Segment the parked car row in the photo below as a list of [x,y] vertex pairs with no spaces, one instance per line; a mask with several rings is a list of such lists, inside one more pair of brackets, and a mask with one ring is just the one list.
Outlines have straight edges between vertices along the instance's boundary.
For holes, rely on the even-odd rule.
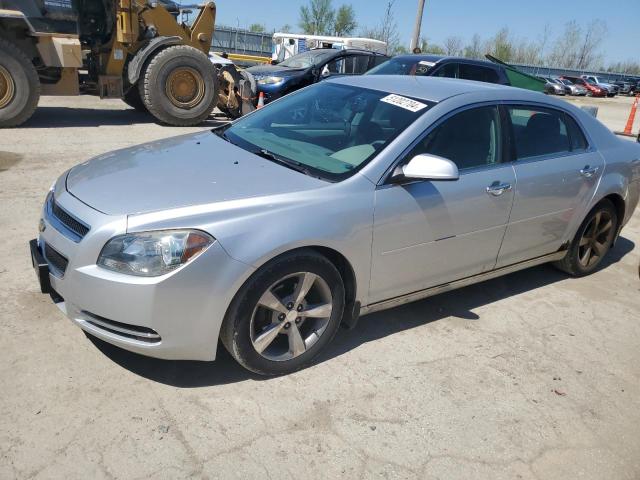
[[542,80],[546,81],[545,88],[545,93],[559,95],[566,95],[602,97],[613,97],[619,94],[626,95],[631,95],[640,94],[640,81],[632,79],[628,79],[618,80],[612,83],[604,82],[600,77],[589,75],[578,76],[567,76],[557,77],[538,77]]
[[331,77],[351,75],[396,75],[429,76],[464,79],[518,87],[554,95],[562,95],[605,97],[612,97],[619,93],[632,94],[640,92],[639,82],[633,81],[621,81],[610,84],[593,75],[549,77],[529,75],[505,64],[495,62],[447,56],[424,54],[401,55],[391,58],[378,52],[352,48],[339,50],[327,48],[309,50],[295,55],[276,65],[264,65],[252,67],[248,69],[257,82],[257,92],[262,95],[265,104],[291,92]]
[[262,93],[265,104],[301,88],[331,77],[351,75],[402,75],[447,77],[520,87],[535,91],[544,91],[544,84],[534,77],[515,70],[507,65],[486,61],[438,55],[402,55],[391,58],[378,52],[356,49],[313,49],[293,56],[276,65],[257,66],[247,69],[257,81],[258,94]]

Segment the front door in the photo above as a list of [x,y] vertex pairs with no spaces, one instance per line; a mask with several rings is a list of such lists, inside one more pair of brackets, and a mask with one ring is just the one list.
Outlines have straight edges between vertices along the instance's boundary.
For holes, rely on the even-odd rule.
[[465,110],[447,118],[418,142],[402,162],[407,162],[417,154],[428,153],[450,159],[459,167],[460,177],[458,181],[418,181],[406,184],[389,184],[380,186],[376,192],[374,222],[372,272],[370,287],[370,299],[373,303],[438,285],[493,269],[505,231],[513,201],[515,182],[514,170],[511,164],[502,162],[503,145],[499,112],[496,106],[483,106]]
[[555,252],[560,248],[570,232],[575,231],[587,213],[586,209],[593,196],[605,164],[599,153],[589,147],[586,137],[574,119],[563,111],[533,106],[508,106],[508,116],[511,120],[516,159],[514,165],[517,181],[514,203],[510,221],[500,253],[497,267],[504,266]]

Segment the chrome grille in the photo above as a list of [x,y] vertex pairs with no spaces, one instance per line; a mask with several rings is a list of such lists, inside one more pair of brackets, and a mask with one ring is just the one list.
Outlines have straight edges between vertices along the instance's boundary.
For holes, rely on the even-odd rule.
[[90,227],[76,218],[64,209],[58,205],[54,198],[54,194],[50,192],[46,206],[46,216],[50,223],[58,230],[76,243],[80,242],[89,231]]

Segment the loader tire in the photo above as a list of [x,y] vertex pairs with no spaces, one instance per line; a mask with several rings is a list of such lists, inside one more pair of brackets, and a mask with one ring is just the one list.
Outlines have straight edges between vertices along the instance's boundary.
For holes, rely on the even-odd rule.
[[27,121],[33,114],[38,104],[40,96],[40,83],[36,69],[28,57],[15,45],[0,38],[0,128],[6,128],[18,126]]
[[137,85],[130,88],[124,95],[122,99],[124,103],[131,107],[137,111],[143,113],[149,113],[140,95],[140,90]]
[[139,82],[140,96],[148,111],[158,120],[162,123],[174,126],[193,126],[201,123],[208,118],[215,106],[217,99],[217,93],[215,77],[215,68],[206,55],[195,48],[184,45],[176,45],[164,49],[155,54],[148,62],[145,68],[143,76]]

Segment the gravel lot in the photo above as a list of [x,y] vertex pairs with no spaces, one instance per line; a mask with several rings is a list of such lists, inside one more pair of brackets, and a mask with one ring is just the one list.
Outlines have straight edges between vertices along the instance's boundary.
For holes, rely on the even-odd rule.
[[[161,128],[118,102],[82,97],[66,99],[45,98],[35,117],[21,129],[0,131],[0,230],[6,234],[0,259],[0,460],[0,478],[352,478],[489,479],[639,479],[640,473],[640,305],[637,243],[640,239],[640,213],[630,221],[604,269],[588,278],[572,279],[546,265],[361,319],[355,331],[341,331],[329,351],[314,367],[290,376],[265,380],[246,373],[223,351],[214,363],[158,361],[131,354],[86,336],[60,313],[47,296],[39,295],[26,244],[36,236],[40,208],[49,185],[64,170],[98,153],[200,129]],[[578,100],[582,104],[598,104],[601,118],[614,130],[624,127],[632,99],[612,100]]]

